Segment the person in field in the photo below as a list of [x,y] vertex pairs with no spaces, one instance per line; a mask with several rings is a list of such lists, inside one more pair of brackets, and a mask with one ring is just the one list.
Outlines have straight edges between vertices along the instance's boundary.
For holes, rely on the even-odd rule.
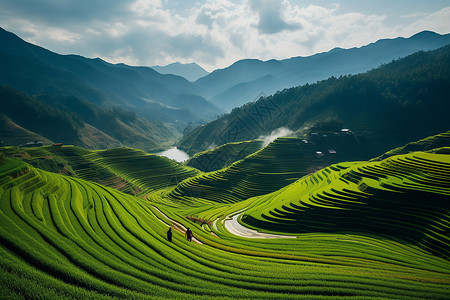
[[172,229],[170,226],[167,232],[167,238],[169,242],[172,242]]
[[189,241],[193,240],[192,239],[193,234],[190,228],[188,227],[185,234],[187,240]]

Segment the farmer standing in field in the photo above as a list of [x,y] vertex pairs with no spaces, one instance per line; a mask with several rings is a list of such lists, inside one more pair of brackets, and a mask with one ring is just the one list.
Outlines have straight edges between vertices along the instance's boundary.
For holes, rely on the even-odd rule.
[[167,232],[167,238],[169,242],[172,242],[172,231],[170,226]]
[[191,241],[192,240],[192,236],[193,236],[192,232],[189,227],[188,227],[186,231],[186,234],[185,235],[188,241]]

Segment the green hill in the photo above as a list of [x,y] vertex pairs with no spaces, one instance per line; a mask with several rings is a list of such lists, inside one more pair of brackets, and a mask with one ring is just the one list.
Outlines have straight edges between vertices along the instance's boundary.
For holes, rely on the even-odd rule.
[[429,151],[434,149],[443,148],[441,149],[436,151],[444,151],[449,148],[445,148],[442,147],[450,147],[450,131],[442,133],[414,142],[408,143],[407,145],[391,150],[382,155],[378,157],[373,159],[372,161],[382,160],[386,158],[394,155],[405,154],[412,152],[421,151]]
[[185,135],[177,146],[192,155],[206,149],[212,144],[217,146],[230,142],[236,142],[258,138],[282,127],[302,133],[315,124],[327,121],[335,121],[352,130],[364,147],[365,160],[375,157],[389,150],[440,132],[447,131],[450,126],[448,115],[450,109],[448,100],[450,96],[448,88],[450,84],[450,45],[437,50],[417,53],[390,63],[363,74],[351,76],[333,77],[323,81],[281,91],[272,96],[262,97],[256,102],[247,104],[216,120]]
[[161,123],[148,121],[139,117],[134,113],[117,108],[111,109],[103,109],[98,106],[74,97],[64,96],[46,96],[32,97],[7,87],[0,87],[0,115],[3,121],[0,125],[0,139],[4,145],[18,146],[31,141],[37,140],[47,144],[58,143],[73,144],[87,148],[96,149],[119,147],[126,145],[132,147],[136,147],[148,151],[159,151],[175,140],[173,133]]
[[249,155],[261,149],[263,144],[263,140],[252,140],[250,141],[246,141],[233,143],[229,143],[225,144],[213,149],[198,153],[186,161],[186,165],[193,167],[205,172],[215,171],[226,167],[239,160],[243,159]]
[[379,162],[345,163],[333,165],[309,176],[305,177],[281,190],[258,199],[259,205],[246,212],[242,218],[242,222],[265,229],[299,233],[306,232],[359,232],[401,239],[420,246],[437,255],[450,259],[450,240],[449,236],[450,214],[450,156],[446,154],[415,152],[410,154],[393,156]]
[[[174,221],[170,221],[153,208],[149,202],[94,183],[75,178],[42,171],[17,160],[8,160],[0,154],[0,286],[4,298],[36,298],[55,299],[59,298],[96,299],[122,298],[145,299],[177,298],[182,299],[242,298],[253,299],[305,299],[329,297],[340,298],[386,298],[443,299],[449,294],[450,268],[449,261],[432,255],[415,246],[383,238],[345,234],[305,234],[296,239],[256,240],[239,238],[229,234],[218,223],[217,237],[169,209],[160,207]],[[178,227],[174,222],[179,222],[192,228],[199,243],[188,242],[175,229],[173,243],[168,242],[165,237],[168,226]]]
[[126,193],[135,195],[162,188],[175,185],[186,178],[199,174],[198,170],[184,166],[167,158],[130,148],[123,148],[94,151],[72,146],[46,146],[48,147],[28,148],[6,147],[0,148],[0,152],[6,157],[19,159],[40,169],[55,173],[64,174],[109,186]]
[[45,144],[52,144],[52,141],[38,134],[28,130],[19,125],[15,123],[8,117],[4,115],[0,115],[0,146],[15,145],[23,145],[31,141],[39,141]]
[[[175,298],[183,299],[242,298],[248,299],[383,298],[445,299],[450,292],[449,229],[450,161],[447,148],[393,156],[381,161],[339,163],[307,175],[321,165],[328,165],[335,158],[331,156],[313,157],[318,145],[300,138],[278,138],[268,146],[222,170],[200,174],[195,170],[162,157],[127,148],[95,151],[69,146],[53,146],[24,149],[4,147],[0,153],[0,287],[4,298],[85,298],[93,299],[126,298],[142,299]],[[226,228],[231,216],[244,211],[239,223],[273,234],[281,232],[297,238],[247,238],[235,235]],[[187,185],[205,194],[174,197],[174,193]],[[195,240],[189,243],[183,236],[186,227],[193,228]],[[173,229],[173,242],[167,242],[166,231],[170,225]],[[139,198],[121,192],[116,189],[149,197]],[[186,178],[176,188],[172,187],[182,178]]]
[[351,139],[348,143],[347,136],[343,136],[338,153],[334,154],[328,153],[317,155],[317,144],[299,137],[285,137],[279,138],[264,148],[223,169],[189,178],[182,182],[168,194],[168,197],[176,201],[185,202],[198,201],[198,197],[204,200],[222,203],[232,203],[242,201],[248,198],[272,192],[281,188],[310,173],[337,161],[340,149],[350,148],[355,145]]

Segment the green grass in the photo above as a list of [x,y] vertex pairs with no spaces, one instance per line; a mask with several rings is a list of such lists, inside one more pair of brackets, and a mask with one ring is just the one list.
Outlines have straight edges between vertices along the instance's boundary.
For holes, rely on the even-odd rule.
[[242,159],[223,169],[189,178],[182,182],[172,191],[167,196],[172,201],[183,203],[187,203],[198,202],[200,198],[205,201],[210,201],[218,203],[235,203],[253,197],[269,193],[277,190],[312,172],[316,169],[326,165],[327,158],[318,158],[314,157],[315,149],[311,143],[304,143],[301,138],[289,137],[283,138],[279,138],[261,150]]
[[419,246],[439,256],[450,259],[450,239],[449,235],[450,215],[450,155],[417,152],[404,155],[394,156],[380,162],[336,164],[306,177],[287,187],[264,197],[259,201],[259,205],[248,210],[242,221],[248,224],[270,230],[295,233],[314,232],[337,232],[356,231],[398,238]]
[[227,143],[216,148],[198,153],[191,157],[185,164],[205,172],[209,172],[218,170],[229,166],[236,161],[243,159],[249,155],[261,149],[263,145],[263,140],[249,140],[251,141],[233,142]]
[[60,147],[49,146],[37,148],[21,149],[15,147],[8,147],[0,148],[0,153],[4,153],[6,157],[18,158],[40,169],[48,171],[72,176],[99,183],[116,189],[129,194],[135,195],[175,185],[187,178],[200,173],[198,170],[183,165],[164,157],[146,153],[143,151],[130,148],[123,148],[94,151],[72,146],[66,146]]
[[394,155],[405,154],[412,152],[423,151],[430,151],[434,149],[437,149],[445,147],[450,147],[450,131],[442,133],[432,136],[426,138],[415,142],[408,143],[407,145],[391,150],[376,158],[371,160],[374,161],[382,160],[389,157]]
[[[382,162],[360,163],[341,163],[307,176],[271,193],[228,203],[199,198],[183,203],[172,197],[173,187],[162,187],[160,178],[151,170],[174,170],[172,163],[163,164],[156,160],[145,165],[146,155],[136,150],[127,149],[93,152],[77,148],[63,148],[57,151],[67,151],[63,157],[72,163],[74,172],[86,171],[85,177],[91,176],[87,168],[76,167],[91,162],[108,170],[123,170],[122,176],[135,186],[155,187],[148,200],[132,196],[92,181],[43,171],[16,159],[0,158],[0,283],[3,298],[55,298],[100,299],[112,298],[151,299],[165,298],[180,299],[225,299],[229,298],[274,299],[356,298],[361,299],[446,299],[450,293],[450,262],[446,256],[448,244],[448,170],[450,163],[448,154],[418,153],[392,157]],[[282,231],[297,235],[296,239],[249,239],[233,235],[225,229],[223,222],[227,215],[246,208],[243,224],[254,218],[253,227],[272,233]],[[411,227],[413,238],[406,231],[396,236],[373,230],[363,230],[367,219],[360,216],[372,212],[382,218],[379,222],[395,226],[398,219]],[[202,244],[186,241],[181,233],[174,231],[173,244],[167,241],[165,236],[170,222],[153,207],[158,208],[171,219],[193,229],[194,235]],[[360,221],[349,219],[353,230],[341,231],[347,227],[335,227],[340,213],[359,213]],[[396,205],[406,199],[397,219],[385,216],[389,201],[397,200]],[[292,220],[312,209],[305,220],[309,230],[291,230]],[[191,177],[183,182],[214,177],[219,181],[224,180],[216,172]],[[249,158],[263,163],[270,153],[262,151]],[[212,221],[207,227],[185,217],[192,216]],[[411,195],[419,191],[427,196],[411,199]],[[266,172],[269,178],[275,178],[276,171]],[[232,167],[238,169],[241,164],[235,163]],[[427,238],[419,239],[420,232]],[[407,197],[385,197],[403,195]]]

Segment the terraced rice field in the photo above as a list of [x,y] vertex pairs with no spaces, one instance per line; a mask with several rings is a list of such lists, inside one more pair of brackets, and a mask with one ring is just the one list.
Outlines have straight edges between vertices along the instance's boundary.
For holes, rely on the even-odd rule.
[[308,174],[312,169],[325,164],[324,158],[314,158],[312,154],[314,153],[314,147],[310,144],[304,143],[302,139],[285,137],[286,138],[280,138],[263,149],[241,160],[234,163],[228,167],[217,171],[199,175],[188,179],[182,182],[172,191],[168,195],[173,201],[184,202],[191,202],[192,198],[200,198],[209,201],[221,203],[235,203],[256,196],[261,195],[275,191]]
[[50,146],[44,147],[19,150],[17,147],[2,148],[0,152],[2,152],[8,157],[20,157],[34,166],[54,172],[67,173],[79,178],[100,183],[132,195],[143,194],[153,190],[175,185],[187,178],[200,173],[197,169],[186,167],[167,158],[151,154],[148,154],[143,151],[130,148],[121,148],[115,149],[94,151],[72,146],[67,146],[59,147]]
[[213,149],[202,152],[196,154],[187,161],[186,165],[190,166],[205,172],[215,171],[227,167],[233,163],[246,157],[261,149],[263,145],[263,140],[249,140],[251,141],[233,142],[225,144]]
[[[395,157],[377,164],[344,163],[324,169],[269,195],[220,203],[201,198],[196,205],[165,206],[163,202],[174,203],[168,188],[153,192],[148,199],[157,199],[158,204],[85,180],[42,171],[17,160],[3,160],[0,164],[0,284],[2,298],[54,298],[105,299],[110,297],[141,299],[173,298],[180,299],[230,299],[234,298],[275,299],[355,298],[360,299],[446,299],[450,293],[450,265],[445,247],[437,247],[439,239],[448,246],[448,219],[448,190],[450,162],[446,155],[424,153]],[[385,202],[377,206],[376,201],[383,199],[376,189],[389,194],[401,195],[411,190],[423,190],[427,198],[415,199],[411,207],[408,201],[401,202],[406,215],[399,218],[405,225],[408,217],[424,221],[415,228],[416,242],[406,234],[396,237],[364,230],[321,232],[308,225],[308,232],[286,232],[297,238],[265,239],[250,239],[234,235],[226,230],[224,223],[228,215],[243,209],[248,216],[243,222],[252,217],[270,233],[290,228],[291,212],[282,206],[293,208],[296,216],[308,209],[320,212],[315,224],[325,228],[335,221],[327,211],[340,212],[361,209],[361,214],[374,210],[373,215],[388,221],[392,216],[384,213],[396,208]],[[97,155],[108,167],[130,169],[133,178],[144,171],[136,161],[132,168],[117,155]],[[199,243],[188,242],[181,233],[175,230],[173,243],[166,241],[166,231],[170,225],[176,230],[180,225],[192,228]],[[261,217],[276,212],[277,221]],[[423,242],[419,233],[430,237],[430,243]],[[202,175],[215,177],[222,181],[219,173]],[[264,162],[265,151],[257,160]],[[281,227],[273,228],[273,223],[279,223]],[[353,224],[365,225],[350,219]],[[203,177],[192,177],[200,182]]]
[[391,150],[384,154],[379,157],[372,159],[372,161],[382,160],[391,156],[396,155],[402,154],[406,154],[410,152],[425,151],[429,151],[435,149],[439,149],[436,151],[448,151],[450,144],[450,131],[442,133],[432,136],[426,138],[415,142],[408,143],[407,145]]
[[243,218],[243,222],[258,227],[295,233],[308,232],[323,232],[352,231],[356,229],[360,232],[382,235],[402,239],[410,243],[418,245],[437,255],[450,259],[450,212],[450,156],[445,154],[420,153],[394,156],[380,162],[362,163],[343,163],[331,166],[300,180],[284,189],[260,199],[260,205],[248,210]]

